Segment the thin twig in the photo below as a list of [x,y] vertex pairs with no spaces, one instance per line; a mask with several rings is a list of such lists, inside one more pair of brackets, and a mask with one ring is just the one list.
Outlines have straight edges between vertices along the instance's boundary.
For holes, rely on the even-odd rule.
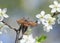
[[60,12],[55,12],[57,13],[53,13],[52,17],[56,16],[56,15],[60,14]]
[[9,24],[3,21],[1,21],[11,29],[15,30],[16,32],[16,36],[15,43],[19,43],[19,39],[20,31],[19,29],[23,29],[22,26],[20,26],[21,28],[20,27],[17,31],[16,28],[11,27]]
[[10,25],[3,21],[2,20],[3,23],[9,27],[9,28],[14,30],[17,31],[16,28],[11,27]]

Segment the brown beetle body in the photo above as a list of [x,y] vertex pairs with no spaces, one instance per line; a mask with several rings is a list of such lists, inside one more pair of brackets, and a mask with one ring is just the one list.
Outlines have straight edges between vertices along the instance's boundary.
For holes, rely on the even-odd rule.
[[19,19],[21,20],[17,20],[17,23],[20,25],[19,32],[22,30],[22,35],[19,39],[19,40],[22,39],[23,35],[27,30],[29,26],[33,27],[37,25],[37,23],[35,22],[29,21],[25,19]]
[[23,19],[19,19],[21,20],[17,20],[18,25],[19,24],[22,24],[26,26],[32,26],[32,27],[37,25],[37,23],[30,21],[25,20]]

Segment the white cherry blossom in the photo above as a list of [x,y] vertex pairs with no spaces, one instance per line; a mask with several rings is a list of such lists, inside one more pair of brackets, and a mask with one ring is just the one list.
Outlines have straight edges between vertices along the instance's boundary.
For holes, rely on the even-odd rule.
[[59,3],[56,1],[52,2],[55,4],[49,5],[50,8],[52,8],[51,13],[60,12],[60,3]]
[[44,20],[42,24],[45,25],[54,25],[55,23],[56,18],[51,17],[51,15],[50,14],[46,14],[45,17],[45,22]]
[[46,15],[45,16],[45,22],[44,20],[42,24],[44,25],[44,31],[48,32],[52,29],[54,28],[51,26],[55,24],[55,21],[56,19],[50,16],[52,15],[48,14]]
[[3,21],[4,17],[0,15],[0,21]]
[[40,19],[38,20],[38,24],[40,24],[40,22],[44,21],[45,11],[41,11],[41,13],[36,15],[36,18]]
[[52,26],[44,26],[43,29],[44,27],[44,31],[49,32],[50,32],[51,29],[53,29]]
[[19,43],[35,43],[35,39],[33,38],[32,34],[28,36],[27,35],[23,35],[23,39],[19,41],[21,42]]
[[[43,24],[44,31],[45,31],[49,32],[52,28],[52,25],[56,24],[55,23],[56,18],[52,17],[51,14],[48,14],[42,13],[35,16],[40,20],[37,20]],[[43,16],[42,17],[42,15],[43,15]]]
[[1,22],[4,18],[8,18],[9,16],[5,13],[7,12],[7,8],[1,9],[0,7],[0,20]]

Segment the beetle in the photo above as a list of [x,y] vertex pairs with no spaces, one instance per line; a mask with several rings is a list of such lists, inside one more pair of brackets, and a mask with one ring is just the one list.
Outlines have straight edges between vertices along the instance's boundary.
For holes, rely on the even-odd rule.
[[27,30],[29,26],[33,27],[37,25],[37,23],[32,21],[29,21],[24,18],[22,19],[17,20],[17,23],[20,25],[19,32],[22,30],[22,35],[20,39],[19,37],[19,40],[22,39],[23,35]]

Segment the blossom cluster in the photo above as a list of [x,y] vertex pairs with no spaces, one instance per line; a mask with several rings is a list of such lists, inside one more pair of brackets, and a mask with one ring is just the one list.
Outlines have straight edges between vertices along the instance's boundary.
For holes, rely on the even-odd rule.
[[28,35],[23,35],[23,37],[20,41],[20,43],[35,43],[35,39],[33,38],[32,34]]
[[[5,19],[3,18],[8,18],[9,16],[5,13],[7,12],[7,8],[1,9],[0,7],[0,29],[4,26],[5,25],[1,22]],[[2,35],[2,31],[0,30],[0,35],[1,33]]]
[[0,22],[3,21],[4,18],[8,18],[9,16],[5,13],[7,12],[7,8],[1,9],[0,7]]
[[[41,13],[36,15],[36,18],[38,18],[38,24],[42,23],[43,25],[44,31],[49,32],[52,28],[53,30],[53,25],[55,24],[56,18],[54,17],[50,14],[45,14],[45,11],[41,11]],[[60,12],[60,3],[59,3],[56,1],[52,2],[55,4],[49,5],[49,8],[53,9],[51,11],[51,13],[55,14],[54,13]],[[59,18],[57,20],[59,24],[60,24],[60,15],[56,16]]]
[[36,16],[39,20],[38,23],[40,22],[41,23],[44,25],[44,30],[48,32],[50,31],[51,28],[52,30],[52,25],[56,24],[55,23],[55,20],[57,20],[50,15],[52,14],[45,14],[44,10],[43,12],[42,10],[41,13],[36,15]]

